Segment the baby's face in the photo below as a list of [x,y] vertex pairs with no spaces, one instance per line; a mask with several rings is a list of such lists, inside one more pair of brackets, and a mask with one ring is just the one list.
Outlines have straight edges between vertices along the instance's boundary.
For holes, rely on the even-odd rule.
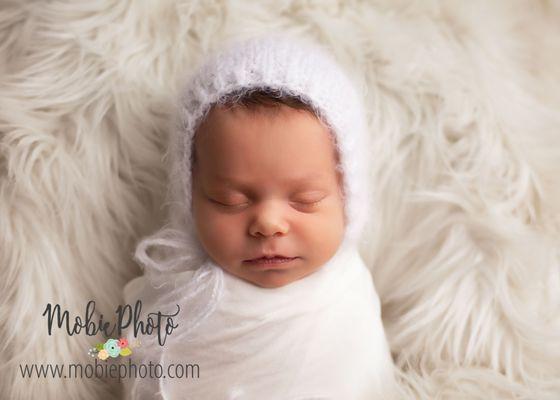
[[[300,279],[316,271],[334,255],[343,238],[345,221],[341,176],[336,170],[336,153],[328,131],[317,119],[308,112],[298,111],[283,105],[277,114],[262,111],[252,112],[242,108],[227,109],[218,107],[213,109],[197,134],[195,140],[196,161],[193,170],[193,213],[199,239],[213,261],[231,274],[259,286],[268,288],[279,287]],[[288,257],[291,261],[277,262],[250,262],[264,254]]]

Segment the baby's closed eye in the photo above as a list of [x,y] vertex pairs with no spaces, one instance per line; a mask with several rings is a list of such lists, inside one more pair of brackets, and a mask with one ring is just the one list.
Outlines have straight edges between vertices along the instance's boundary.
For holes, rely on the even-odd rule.
[[[313,191],[311,192],[299,193],[288,198],[287,201],[291,206],[309,209],[318,206],[328,195],[327,193],[320,191]],[[216,195],[212,196],[207,196],[208,200],[213,203],[224,208],[234,209],[239,208],[243,208],[254,203],[253,201],[245,196],[221,196]]]
[[247,199],[217,199],[208,197],[209,200],[214,203],[225,207],[241,207],[249,204],[249,200]]
[[296,196],[291,201],[291,202],[307,206],[313,206],[319,204],[326,196],[326,194],[322,192],[310,192],[305,194]]

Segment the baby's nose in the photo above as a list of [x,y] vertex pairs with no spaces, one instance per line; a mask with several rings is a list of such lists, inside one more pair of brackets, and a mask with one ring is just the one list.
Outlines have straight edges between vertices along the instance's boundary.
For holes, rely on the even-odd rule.
[[261,204],[257,209],[249,227],[249,232],[251,236],[266,236],[264,237],[279,235],[285,235],[289,230],[289,226],[288,222],[284,216],[284,213],[281,206],[280,206],[271,202],[268,204]]

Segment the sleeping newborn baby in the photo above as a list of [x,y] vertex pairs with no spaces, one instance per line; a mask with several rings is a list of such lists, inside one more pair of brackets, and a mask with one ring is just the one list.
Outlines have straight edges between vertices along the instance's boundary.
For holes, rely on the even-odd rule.
[[[381,320],[379,300],[369,272],[358,253],[359,239],[371,206],[368,184],[368,144],[363,107],[350,81],[326,51],[310,43],[281,36],[267,36],[236,43],[210,58],[191,78],[183,94],[179,128],[170,149],[172,158],[170,226],[139,243],[136,256],[146,274],[130,282],[124,290],[127,303],[142,300],[144,310],[176,314],[176,327],[163,344],[154,337],[142,337],[142,346],[131,355],[134,363],[160,363],[162,372],[160,377],[127,381],[127,397],[137,399],[393,399],[393,366]],[[189,367],[194,376],[175,377],[176,366]]]

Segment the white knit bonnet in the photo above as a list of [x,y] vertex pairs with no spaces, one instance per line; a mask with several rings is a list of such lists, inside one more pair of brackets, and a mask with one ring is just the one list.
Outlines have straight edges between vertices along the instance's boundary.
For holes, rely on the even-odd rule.
[[[354,84],[325,48],[304,39],[278,34],[270,34],[233,42],[213,54],[191,76],[181,94],[178,125],[170,147],[171,165],[170,188],[170,224],[184,233],[183,246],[187,243],[200,250],[201,246],[196,236],[191,208],[192,194],[191,162],[195,132],[210,111],[212,105],[222,103],[230,93],[242,94],[255,89],[268,89],[276,93],[294,96],[311,107],[321,122],[325,124],[334,136],[343,175],[343,188],[346,222],[344,244],[356,244],[368,219],[368,211],[371,207],[371,196],[368,185],[369,145],[363,103]],[[165,265],[149,262],[146,253],[147,247],[160,244],[175,247],[167,234],[161,234],[140,244],[135,257],[144,265],[151,264],[159,270],[165,269]]]

